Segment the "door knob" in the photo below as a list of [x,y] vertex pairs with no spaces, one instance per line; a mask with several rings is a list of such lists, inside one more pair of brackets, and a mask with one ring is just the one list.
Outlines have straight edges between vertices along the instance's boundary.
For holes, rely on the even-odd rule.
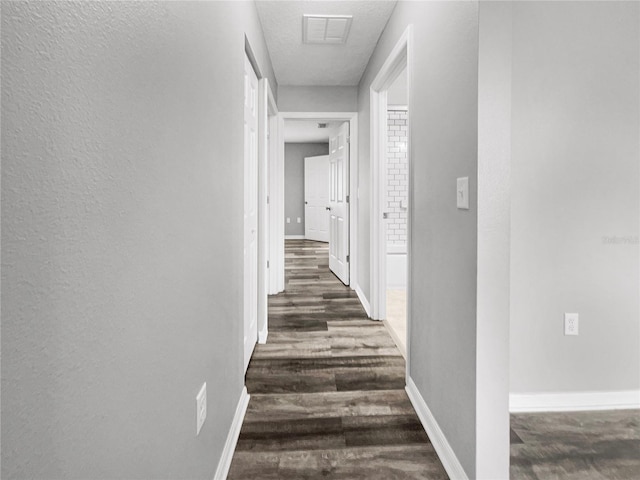
[[331,211],[331,207],[326,207],[326,209],[327,211]]

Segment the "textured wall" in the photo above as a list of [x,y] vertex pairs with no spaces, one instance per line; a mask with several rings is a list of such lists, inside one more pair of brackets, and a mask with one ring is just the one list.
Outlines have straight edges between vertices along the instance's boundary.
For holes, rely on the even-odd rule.
[[[400,1],[397,5],[380,39],[359,86],[358,110],[359,136],[359,232],[368,232],[370,228],[370,133],[370,85],[393,47],[409,24],[413,24],[415,45],[410,83],[410,99],[413,193],[410,199],[413,215],[412,289],[409,314],[412,318],[410,352],[411,375],[470,478],[475,476],[476,452],[476,277],[477,231],[476,190],[477,163],[478,55],[478,5],[474,2],[420,2]],[[370,248],[368,235],[358,235],[358,282],[367,296],[370,292],[369,277]],[[470,177],[471,210],[463,211],[456,209],[456,177]]]
[[[243,60],[245,31],[264,71],[271,72],[253,2],[2,2],[2,22],[2,478],[129,478],[212,478],[242,389],[242,254]],[[195,395],[206,380],[209,394],[208,418],[198,438],[195,434]]]
[[408,187],[407,140],[407,110],[393,110],[389,109],[387,116],[388,120],[387,141],[387,204],[386,211],[389,215],[386,223],[387,229],[387,244],[399,247],[406,247],[407,239],[407,215]]
[[[287,143],[285,146],[285,235],[305,235],[304,182],[304,158],[322,155],[327,155],[329,151],[328,143]],[[291,223],[286,223],[287,216],[291,219]],[[301,217],[301,223],[297,223],[297,217]]]
[[[513,146],[512,225],[511,390],[519,393],[628,390],[640,388],[639,234],[640,118],[640,4],[633,2],[526,2],[514,4],[513,51]],[[563,312],[580,313],[580,336],[563,336]]]

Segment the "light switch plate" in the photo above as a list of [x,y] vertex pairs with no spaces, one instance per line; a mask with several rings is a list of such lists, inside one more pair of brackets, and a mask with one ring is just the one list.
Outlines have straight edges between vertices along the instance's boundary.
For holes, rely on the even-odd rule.
[[206,418],[207,410],[206,382],[205,382],[197,395],[196,400],[196,416],[197,426],[196,435],[198,435],[203,425]]
[[286,223],[290,223],[291,221],[290,217],[287,217],[286,219]]
[[469,182],[468,177],[458,177],[457,180],[457,191],[456,195],[457,199],[457,209],[469,209]]

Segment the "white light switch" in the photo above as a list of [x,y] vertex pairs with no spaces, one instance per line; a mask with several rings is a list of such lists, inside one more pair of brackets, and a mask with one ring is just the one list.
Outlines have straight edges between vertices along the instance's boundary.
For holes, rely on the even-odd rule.
[[290,223],[291,221],[290,217],[287,217],[286,219],[286,223]]
[[457,200],[457,209],[469,209],[469,190],[468,183],[469,185],[468,177],[461,177],[457,179],[457,194],[456,192]]
[[198,435],[206,418],[207,412],[206,382],[205,382],[197,395],[196,400],[196,435]]
[[301,223],[301,217],[297,217],[297,223]]

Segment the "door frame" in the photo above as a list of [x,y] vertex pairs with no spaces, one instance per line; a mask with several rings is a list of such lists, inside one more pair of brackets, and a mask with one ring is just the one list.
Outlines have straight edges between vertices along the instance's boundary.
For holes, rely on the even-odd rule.
[[413,200],[413,160],[411,138],[412,96],[411,91],[413,41],[413,26],[409,25],[397,42],[378,72],[370,87],[370,119],[371,133],[370,137],[371,167],[371,259],[371,317],[379,321],[386,317],[386,226],[383,219],[383,214],[386,207],[386,168],[387,132],[387,90],[406,67],[408,80],[407,103],[407,150],[408,184],[407,235],[407,304],[406,315],[407,329],[406,348],[406,374],[409,379],[410,359],[411,315],[410,309],[412,293],[412,236]]
[[273,280],[271,276],[271,261],[277,254],[272,251],[271,246],[273,242],[270,218],[277,214],[272,209],[270,195],[271,187],[270,182],[272,169],[277,168],[274,161],[277,157],[277,117],[278,111],[274,96],[267,77],[259,78],[259,150],[258,157],[259,161],[258,176],[259,220],[258,236],[259,240],[258,271],[258,342],[264,344],[268,335],[268,298]]
[[[349,236],[349,286],[358,292],[357,277],[357,237],[358,185],[358,112],[280,112],[278,116],[280,120],[280,127],[278,132],[280,149],[280,160],[282,167],[281,182],[282,186],[278,193],[282,200],[283,210],[281,217],[282,225],[281,233],[282,237],[281,243],[284,254],[284,121],[288,119],[300,119],[326,121],[349,121],[349,129],[350,144],[349,153],[350,157],[349,174]],[[282,278],[284,279],[284,263],[277,268],[282,268]]]
[[[250,267],[251,273],[247,275],[247,265],[250,265],[248,255],[246,251],[247,234],[245,217],[243,228],[243,244],[245,248],[243,259],[243,336],[242,358],[243,372],[245,373],[258,340],[258,334],[260,320],[259,316],[261,299],[260,290],[261,257],[260,230],[261,200],[259,195],[260,179],[260,146],[262,134],[261,109],[260,97],[261,87],[260,81],[261,77],[260,71],[250,49],[245,46],[244,71],[246,76],[247,63],[255,76],[257,96],[255,100],[256,131],[255,162],[255,179],[258,189],[255,196],[255,204],[251,203],[255,209],[256,221],[255,230],[251,231],[256,233],[255,244],[256,253],[255,260],[256,264]],[[247,193],[251,187],[247,170],[247,134],[245,128],[244,137],[243,183],[243,198],[245,213],[247,213]],[[252,328],[247,333],[247,309],[250,309],[250,318],[252,318],[252,311],[255,306],[256,315],[255,338],[251,339]],[[253,301],[253,295],[246,296],[248,285],[250,290],[255,287],[256,297],[256,304],[252,305]],[[248,352],[246,337],[251,340],[251,352]],[[252,270],[255,265],[255,284]],[[244,101],[246,102],[246,84]]]

